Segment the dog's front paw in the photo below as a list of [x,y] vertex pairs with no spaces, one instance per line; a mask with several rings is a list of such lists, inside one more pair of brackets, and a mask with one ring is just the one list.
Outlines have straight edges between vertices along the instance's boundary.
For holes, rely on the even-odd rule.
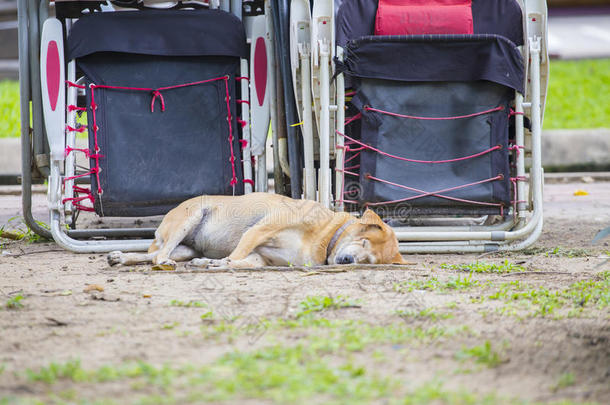
[[116,265],[123,264],[122,259],[122,252],[120,251],[113,251],[108,253],[107,257],[107,261],[110,266],[114,266]]
[[160,262],[152,266],[152,270],[156,270],[171,271],[176,269],[176,262],[168,259]]
[[211,259],[203,258],[194,258],[188,263],[188,267],[195,267],[206,268],[210,265]]
[[224,259],[213,259],[209,261],[209,263],[208,267],[213,268],[219,268],[228,267],[230,263],[230,259],[226,258],[222,258]]

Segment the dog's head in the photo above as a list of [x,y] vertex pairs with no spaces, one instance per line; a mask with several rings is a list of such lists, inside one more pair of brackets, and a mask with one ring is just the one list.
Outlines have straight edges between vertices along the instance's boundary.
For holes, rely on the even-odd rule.
[[378,215],[371,210],[367,209],[360,219],[346,228],[336,247],[328,259],[328,263],[343,264],[357,263],[380,264],[405,264],[407,263],[399,253],[398,242],[394,232],[391,227],[384,223]]

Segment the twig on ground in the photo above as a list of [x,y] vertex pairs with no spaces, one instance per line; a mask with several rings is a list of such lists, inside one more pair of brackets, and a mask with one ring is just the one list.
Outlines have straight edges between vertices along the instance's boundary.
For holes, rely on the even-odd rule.
[[51,317],[45,317],[48,321],[52,323],[51,327],[52,326],[67,326],[68,324],[67,322],[61,321]]
[[521,272],[515,272],[503,274],[502,277],[506,277],[516,275],[535,275],[544,274],[563,275],[568,275],[573,274],[569,272],[565,272],[545,271],[523,271]]
[[43,249],[45,250],[40,250],[24,252],[22,249],[21,253],[14,254],[10,254],[7,256],[12,257],[20,257],[26,255],[42,253],[55,252],[61,252],[65,250],[59,249]]

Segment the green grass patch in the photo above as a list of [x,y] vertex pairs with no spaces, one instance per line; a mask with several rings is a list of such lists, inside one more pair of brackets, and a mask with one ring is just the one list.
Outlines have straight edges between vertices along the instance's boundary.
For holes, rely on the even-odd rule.
[[[464,389],[451,390],[446,388],[441,380],[435,379],[414,387],[396,378],[380,376],[352,360],[334,361],[322,358],[315,350],[304,345],[289,347],[275,345],[248,353],[234,352],[222,356],[211,364],[203,366],[188,365],[173,367],[166,365],[157,366],[143,362],[129,363],[89,370],[83,369],[78,360],[71,360],[64,364],[53,364],[36,371],[27,370],[30,381],[42,381],[50,386],[47,392],[48,397],[73,403],[116,404],[114,400],[107,398],[87,398],[86,389],[91,383],[101,384],[113,382],[115,391],[117,381],[130,387],[122,393],[120,403],[165,404],[205,403],[210,402],[237,403],[245,399],[278,403],[305,404],[314,403],[337,404],[351,404],[382,403],[412,405],[434,404],[461,405],[522,404],[526,402],[500,397],[493,393],[484,394],[470,392]],[[64,381],[62,390],[54,393],[51,387],[58,381]],[[0,403],[15,403],[15,398],[5,397]],[[37,400],[23,400],[16,403],[48,403]],[[64,389],[70,381],[73,386]]]
[[456,359],[462,361],[470,359],[474,360],[477,363],[482,364],[490,368],[498,367],[503,361],[500,353],[493,349],[490,341],[485,341],[484,344],[474,346],[469,348],[465,347],[456,353]]
[[610,271],[605,271],[593,279],[576,282],[565,288],[556,290],[550,290],[545,287],[531,288],[518,281],[501,284],[497,290],[486,298],[493,300],[501,300],[509,306],[517,305],[519,307],[532,309],[530,316],[551,316],[561,309],[569,309],[568,316],[575,316],[587,308],[595,308],[602,309],[610,306]]
[[7,300],[5,304],[5,308],[9,310],[13,310],[23,308],[24,306],[21,301],[25,298],[20,294]]
[[555,385],[552,390],[555,391],[569,387],[574,385],[575,383],[575,379],[574,374],[570,372],[565,372],[567,373],[563,373],[559,376]]
[[299,304],[300,308],[296,315],[297,318],[308,315],[313,313],[344,308],[360,308],[360,302],[355,300],[351,300],[347,297],[339,295],[335,297],[323,296],[309,296]]
[[435,311],[433,308],[427,308],[419,311],[409,310],[411,311],[400,310],[396,310],[394,313],[402,318],[408,319],[427,320],[435,321],[447,319],[452,318],[454,314],[448,313],[443,313]]
[[185,307],[189,307],[206,308],[207,304],[203,302],[197,301],[186,301],[175,300],[175,299],[170,301],[170,306]]
[[511,263],[506,259],[501,263],[496,263],[476,262],[468,264],[463,264],[453,265],[444,263],[440,265],[442,269],[447,269],[465,271],[477,273],[504,273],[519,272],[527,270],[522,266]]
[[441,281],[435,277],[431,277],[424,280],[410,280],[394,284],[394,290],[400,293],[405,293],[417,290],[427,290],[444,292],[458,290],[468,290],[483,285],[477,280],[473,279],[473,272],[472,272],[465,276],[459,275],[457,277],[453,277],[445,281]]
[[559,246],[545,253],[547,257],[565,257],[569,258],[580,257],[586,257],[591,255],[591,252],[589,250],[580,248],[564,248]]
[[0,138],[13,137],[20,137],[20,130],[19,85],[17,81],[0,81]]
[[593,60],[561,61],[551,61],[549,84],[544,122],[544,129],[569,129],[610,127],[610,69],[610,59],[597,59]]

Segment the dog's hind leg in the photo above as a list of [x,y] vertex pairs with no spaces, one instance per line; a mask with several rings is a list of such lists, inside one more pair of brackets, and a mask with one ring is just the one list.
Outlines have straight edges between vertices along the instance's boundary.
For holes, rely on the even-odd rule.
[[199,258],[195,258],[189,262],[188,266],[219,269],[233,269],[256,268],[264,267],[266,263],[263,257],[257,253],[253,252],[244,259],[232,260],[229,258],[217,259]]
[[201,254],[194,249],[188,246],[184,245],[179,245],[172,251],[170,255],[170,259],[177,262],[186,261],[195,258]]
[[[113,266],[118,264],[125,265],[132,265],[142,263],[151,263],[157,253],[156,251],[148,253],[124,253],[120,251],[114,251],[107,254],[108,265]],[[176,262],[189,260],[198,256],[199,254],[196,250],[184,245],[178,245],[171,253],[169,259]]]
[[[156,239],[162,241],[161,246],[154,252],[155,254],[152,259],[154,269],[161,269],[166,270],[175,268],[176,262],[171,256],[174,251],[189,234],[197,227],[207,214],[207,210],[197,210],[191,213],[187,210],[180,215],[169,216],[175,212],[171,211],[164,219],[156,233]],[[187,251],[183,249],[177,252],[177,256],[182,257],[178,260],[185,260],[186,257],[190,258],[198,256],[193,252],[188,250],[188,254],[183,254]],[[178,253],[183,253],[179,256]]]
[[150,263],[157,252],[149,253],[124,253],[120,251],[113,251],[108,253],[107,258],[108,263],[110,266],[119,265],[132,265],[140,263]]

